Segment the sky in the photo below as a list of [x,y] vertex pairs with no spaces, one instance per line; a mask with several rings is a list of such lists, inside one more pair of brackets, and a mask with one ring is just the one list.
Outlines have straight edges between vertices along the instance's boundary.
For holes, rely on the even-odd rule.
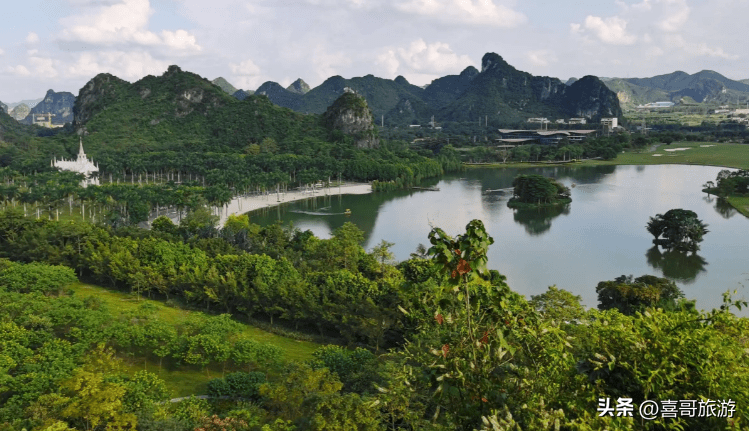
[[3,4],[4,23],[0,28],[0,101],[7,103],[43,97],[48,89],[75,93],[98,73],[107,72],[133,83],[146,75],[162,75],[172,63],[211,80],[221,75],[237,88],[254,90],[267,80],[286,86],[301,77],[313,88],[334,74],[348,78],[370,74],[391,79],[401,74],[412,84],[423,85],[448,74],[457,74],[470,65],[480,69],[483,54],[495,51],[518,70],[563,79],[592,75],[607,77],[648,77],[680,70],[691,73],[710,68],[732,79],[749,79],[749,41],[745,24],[749,11],[749,0],[573,0],[543,1],[479,0],[30,0]]

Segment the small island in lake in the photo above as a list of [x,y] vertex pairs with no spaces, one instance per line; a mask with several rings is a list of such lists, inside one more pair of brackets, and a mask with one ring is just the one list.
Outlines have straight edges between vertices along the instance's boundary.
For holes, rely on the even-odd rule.
[[517,175],[513,181],[513,196],[508,202],[508,207],[513,208],[534,208],[567,204],[571,202],[570,193],[570,189],[552,178],[548,178],[540,175]]

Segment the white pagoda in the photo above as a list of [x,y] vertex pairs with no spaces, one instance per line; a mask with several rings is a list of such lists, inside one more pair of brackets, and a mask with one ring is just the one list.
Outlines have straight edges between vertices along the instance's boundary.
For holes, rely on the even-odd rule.
[[81,137],[79,147],[79,152],[76,160],[57,160],[56,158],[51,161],[51,166],[61,170],[77,172],[84,175],[84,179],[81,183],[81,187],[86,187],[89,185],[99,185],[99,180],[95,173],[99,172],[98,164],[94,164],[93,161],[88,159],[83,149]]

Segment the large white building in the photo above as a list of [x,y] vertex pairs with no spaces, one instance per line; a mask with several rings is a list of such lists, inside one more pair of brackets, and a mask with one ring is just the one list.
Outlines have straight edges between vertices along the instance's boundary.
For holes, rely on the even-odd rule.
[[89,185],[99,185],[99,180],[96,174],[99,171],[98,164],[94,164],[93,161],[88,159],[83,149],[81,137],[79,148],[79,152],[75,160],[57,160],[56,158],[51,161],[51,166],[61,170],[77,172],[84,175],[84,179],[81,183],[81,187],[86,187]]

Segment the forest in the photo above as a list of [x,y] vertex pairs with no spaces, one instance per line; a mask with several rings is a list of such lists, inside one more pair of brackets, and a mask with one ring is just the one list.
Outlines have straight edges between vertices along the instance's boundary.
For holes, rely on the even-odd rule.
[[[580,306],[580,298],[553,286],[529,300],[513,292],[500,272],[487,269],[487,249],[506,246],[489,236],[480,220],[473,220],[460,235],[450,236],[436,226],[426,239],[430,247],[419,247],[406,262],[394,262],[387,242],[365,251],[362,231],[348,222],[326,239],[279,224],[259,228],[243,216],[232,216],[223,227],[201,209],[195,209],[177,225],[162,217],[150,229],[24,217],[21,208],[9,208],[0,213],[0,429],[5,430],[456,430],[622,430],[627,429],[672,430],[747,429],[749,394],[748,321],[732,312],[747,305],[725,293],[723,307],[709,311],[695,310],[672,283],[656,277],[621,278],[599,284],[599,310]],[[179,322],[161,321],[150,306],[137,307],[125,313],[70,288],[80,280],[130,294],[134,302],[147,296],[185,310],[202,310],[202,317]],[[241,335],[244,324],[261,321],[289,334],[304,333],[321,343],[308,360],[291,360],[276,346]],[[158,363],[158,370],[189,369],[214,374],[202,396],[176,400],[157,371],[125,371],[127,363]],[[662,415],[648,421],[637,415],[637,407],[646,401],[695,400],[704,415]],[[600,400],[632,399],[635,416],[599,415]]]

